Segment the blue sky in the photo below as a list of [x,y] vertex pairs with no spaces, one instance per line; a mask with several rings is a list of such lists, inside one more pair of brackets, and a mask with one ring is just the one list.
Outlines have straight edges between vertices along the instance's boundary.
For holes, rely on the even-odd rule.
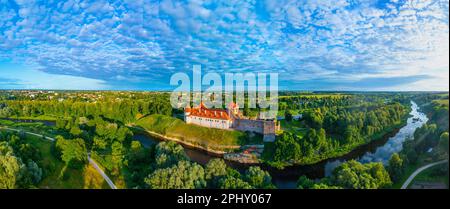
[[449,90],[449,0],[438,0],[407,1],[403,0],[319,0],[309,1],[281,0],[277,1],[235,0],[220,1],[206,0],[178,1],[169,0],[155,1],[132,0],[116,1],[101,1],[71,0],[66,1],[12,0],[0,0],[0,89],[20,88],[73,89],[121,89],[154,90],[175,88],[169,85],[171,75],[178,72],[191,73],[193,64],[200,64],[204,72],[279,72],[280,89],[319,90]]

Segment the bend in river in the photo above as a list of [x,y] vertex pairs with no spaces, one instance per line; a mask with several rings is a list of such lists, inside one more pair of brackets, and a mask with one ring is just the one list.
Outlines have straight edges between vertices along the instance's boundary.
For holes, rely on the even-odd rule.
[[[364,155],[354,158],[355,159],[362,163],[381,162],[386,165],[390,158],[392,154],[400,152],[403,148],[403,142],[413,139],[415,130],[423,126],[428,120],[427,116],[423,113],[418,111],[420,108],[415,102],[411,101],[411,111],[409,114],[412,116],[407,119],[407,124],[403,127],[392,137],[390,137],[384,145],[377,147],[375,151],[367,151]],[[331,174],[332,170],[346,160],[339,159],[334,161],[328,162],[325,166],[325,175],[327,176]]]
[[[363,163],[374,162],[381,162],[386,163],[393,153],[401,151],[403,142],[409,138],[413,137],[414,131],[426,123],[428,119],[426,115],[418,111],[419,107],[415,102],[411,101],[411,111],[409,114],[412,116],[407,119],[407,124],[403,127],[379,140],[375,140],[359,147],[342,157],[330,159],[311,165],[299,165],[286,167],[285,169],[281,170],[265,165],[258,165],[270,173],[276,186],[283,189],[296,188],[297,179],[302,175],[305,175],[312,179],[322,178],[330,174],[332,170],[340,164],[348,160],[355,159]],[[184,146],[187,156],[192,160],[200,164],[206,164],[211,159],[217,157],[216,155],[211,155],[210,153],[190,147]],[[149,146],[152,144],[161,141],[144,133],[140,134],[136,133],[134,138],[140,141],[145,146]],[[228,165],[240,171],[247,169],[251,165],[225,160]]]

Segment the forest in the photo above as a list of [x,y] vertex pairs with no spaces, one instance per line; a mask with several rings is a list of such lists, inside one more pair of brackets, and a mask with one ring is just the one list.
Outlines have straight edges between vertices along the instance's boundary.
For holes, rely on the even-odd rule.
[[[34,99],[23,97],[14,97],[0,103],[1,118],[31,119],[46,116],[53,119],[55,126],[49,127],[38,122],[34,123],[19,123],[1,119],[0,124],[27,131],[37,132],[56,139],[55,143],[47,144],[49,152],[41,153],[39,147],[42,139],[31,139],[25,132],[17,133],[1,129],[2,152],[2,166],[13,169],[1,174],[1,188],[39,188],[46,187],[50,179],[63,182],[68,181],[69,185],[49,185],[55,188],[73,188],[86,187],[86,182],[78,182],[74,180],[77,170],[88,170],[87,153],[93,159],[98,162],[119,188],[230,188],[274,188],[269,174],[258,167],[251,167],[246,171],[242,173],[227,166],[222,159],[214,159],[204,166],[191,161],[186,155],[182,146],[173,142],[163,142],[149,146],[144,146],[138,141],[133,140],[133,131],[126,125],[148,115],[170,116],[172,110],[165,93],[142,96],[138,99],[125,98],[111,93],[107,93],[103,98],[92,101],[79,101],[79,95],[73,99],[67,99],[63,100],[38,98]],[[90,172],[86,177],[85,172],[80,174],[85,179],[98,178]],[[102,188],[107,187],[104,182],[96,185],[87,185],[95,188]],[[35,153],[37,157],[31,158],[21,156]],[[56,163],[51,163],[38,157],[53,159]],[[41,175],[33,177],[34,172]],[[14,162],[9,158],[15,158]],[[16,145],[20,140],[21,144]]]
[[[191,161],[185,154],[182,146],[173,142],[163,142],[148,148],[144,147],[137,141],[131,141],[125,149],[118,141],[112,145],[111,155],[101,161],[98,156],[105,156],[98,153],[96,159],[100,161],[111,176],[116,179],[116,185],[118,182],[121,188],[148,189],[194,189],[209,188],[232,189],[250,189],[257,188],[270,189],[275,187],[272,183],[270,174],[256,166],[251,167],[243,173],[228,167],[222,159],[217,158],[211,160],[204,166]],[[34,142],[30,143],[24,133],[17,134],[4,131],[0,131],[0,161],[2,168],[0,172],[0,188],[7,189],[22,188],[45,188],[49,180],[58,181],[67,181],[72,184],[64,185],[51,185],[55,188],[105,188],[104,182],[101,181],[92,187],[86,183],[86,178],[98,178],[92,173],[77,173],[78,170],[84,170],[87,165],[87,151],[98,152],[89,148],[83,139],[79,138],[73,139],[67,139],[60,136],[56,137],[57,141],[51,147],[50,152],[44,153]],[[77,174],[83,174],[84,182],[73,181]],[[55,162],[49,163],[44,158],[53,157]],[[124,178],[123,186],[120,182],[120,178]],[[59,171],[57,164],[63,164]],[[43,139],[33,139],[38,141]]]
[[[281,99],[282,103],[286,103],[284,130],[277,138],[274,144],[265,144],[269,148],[264,150],[263,158],[268,163],[274,166],[281,168],[288,165],[297,164],[312,164],[328,158],[336,157],[344,154],[359,146],[380,138],[384,135],[393,131],[403,125],[406,121],[407,113],[409,112],[408,101],[402,96],[393,96],[387,97],[383,95],[349,95],[345,96],[326,96],[318,97],[304,96],[300,97],[294,96]],[[303,116],[299,119],[293,120],[291,112],[293,109],[299,112]],[[286,130],[286,126],[291,128]]]
[[19,97],[14,97],[0,102],[0,118],[32,118],[40,116],[45,116],[54,120],[57,118],[72,118],[93,116],[92,117],[100,116],[126,124],[146,115],[155,114],[172,115],[172,108],[170,104],[168,93],[161,93],[145,94],[132,94],[141,96],[132,96],[130,92],[122,94],[115,92],[94,93],[83,96],[70,94],[64,98],[60,98],[52,96],[45,97],[52,99],[35,98],[35,99]]
[[[400,182],[408,176],[413,168],[419,167],[428,163],[435,162],[442,160],[448,160],[449,152],[449,99],[448,94],[436,94],[432,95],[427,94],[423,95],[420,95],[415,98],[419,103],[420,106],[429,119],[425,125],[415,130],[412,140],[406,141],[403,145],[403,149],[399,154],[397,161],[397,169],[394,170],[393,177],[394,182]],[[448,163],[445,163],[443,166],[437,167],[427,180],[432,181],[443,181],[448,185],[449,172],[448,171]],[[395,159],[391,159],[391,161],[395,161]]]
[[[418,168],[429,163],[444,160],[448,160],[449,152],[449,135],[448,131],[449,125],[448,98],[448,94],[415,94],[412,99],[417,102],[429,119],[426,124],[415,131],[413,138],[404,142],[402,151],[391,156],[386,166],[380,163],[372,163],[362,164],[354,160],[349,161],[342,164],[333,170],[331,176],[317,180],[312,180],[305,176],[301,176],[297,183],[298,189],[337,189],[341,188],[362,189],[391,188],[399,188],[404,181]],[[449,174],[448,167],[449,163],[444,163],[443,165],[435,168],[430,173],[424,180],[434,182],[443,182],[448,186],[448,180]]]

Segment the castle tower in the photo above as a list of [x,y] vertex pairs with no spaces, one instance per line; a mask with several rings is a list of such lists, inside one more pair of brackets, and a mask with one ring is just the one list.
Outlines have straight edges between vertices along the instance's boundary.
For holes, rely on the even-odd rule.
[[190,122],[190,117],[189,117],[191,114],[191,107],[188,105],[187,105],[184,110],[184,120],[186,123],[190,123],[191,121]]
[[239,108],[238,104],[234,103],[235,102],[230,102],[227,107],[227,112],[230,116],[233,115],[238,115],[239,113]]

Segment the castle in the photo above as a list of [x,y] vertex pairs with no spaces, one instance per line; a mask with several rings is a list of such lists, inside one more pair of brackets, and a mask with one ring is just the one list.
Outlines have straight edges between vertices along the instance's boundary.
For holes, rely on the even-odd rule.
[[273,142],[275,139],[275,134],[280,128],[279,124],[274,120],[250,119],[243,116],[239,110],[239,106],[233,102],[228,105],[226,110],[220,109],[209,109],[202,103],[197,107],[190,108],[190,107],[185,108],[184,120],[188,124],[194,124],[210,128],[216,128],[220,129],[231,130],[248,131],[258,133],[263,135],[264,142]]

